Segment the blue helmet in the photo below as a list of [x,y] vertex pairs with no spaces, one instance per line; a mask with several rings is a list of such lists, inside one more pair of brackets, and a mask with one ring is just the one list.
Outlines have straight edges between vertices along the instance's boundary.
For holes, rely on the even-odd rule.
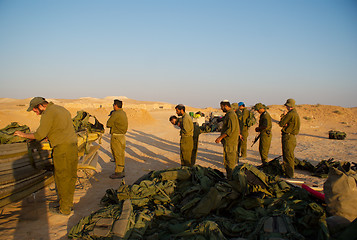
[[240,102],[239,101],[238,106],[245,106],[244,102]]

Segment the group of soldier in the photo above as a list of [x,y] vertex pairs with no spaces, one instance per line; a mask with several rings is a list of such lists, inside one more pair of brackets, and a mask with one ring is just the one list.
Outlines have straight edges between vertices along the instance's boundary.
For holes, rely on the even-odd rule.
[[[214,142],[223,144],[223,163],[226,170],[227,178],[231,180],[233,170],[239,161],[239,159],[245,159],[247,155],[247,145],[248,131],[250,126],[247,122],[250,113],[243,102],[230,104],[228,100],[220,101],[220,108],[225,114],[222,120],[223,124],[220,135]],[[281,128],[281,136],[283,160],[283,168],[286,178],[294,178],[294,163],[295,161],[294,150],[296,146],[296,136],[299,132],[300,128],[300,119],[295,107],[295,99],[288,99],[284,105],[286,109],[282,115],[278,124]],[[172,124],[177,125],[180,129],[180,157],[182,166],[193,166],[196,160],[197,152],[198,137],[200,130],[198,126],[194,124],[192,119],[185,111],[185,106],[180,104],[175,107],[176,114],[180,117],[172,116],[168,119]],[[270,115],[267,110],[268,109],[263,103],[257,103],[251,108],[260,114],[258,127],[255,128],[259,139],[259,151],[261,160],[263,165],[268,164],[268,156],[272,138],[272,120]]]
[[[58,198],[58,204],[49,209],[53,212],[65,215],[69,215],[73,209],[73,199],[77,177],[78,154],[77,139],[70,112],[63,107],[47,101],[42,97],[36,97],[31,100],[27,111],[32,111],[41,116],[40,124],[35,133],[26,133],[16,130],[15,135],[26,138],[40,141],[47,137],[52,148],[52,154],[54,165],[54,175]],[[221,109],[225,114],[221,134],[214,142],[223,144],[223,155],[227,178],[231,178],[233,170],[237,164],[238,157],[245,158],[247,153],[248,126],[245,122],[249,113],[243,102],[239,103],[237,109],[233,109],[229,101],[222,101],[220,105]],[[126,142],[125,137],[128,127],[128,120],[125,112],[122,107],[122,101],[115,99],[113,105],[113,110],[110,114],[106,126],[110,128],[111,140],[111,149],[115,164],[115,172],[108,177],[118,179],[125,177],[125,150]],[[182,166],[193,166],[196,161],[198,142],[198,137],[200,133],[200,128],[185,111],[185,105],[180,104],[175,107],[177,116],[170,116],[170,122],[180,128],[180,157]],[[282,129],[282,146],[285,175],[290,178],[294,176],[294,151],[296,144],[296,136],[299,132],[300,120],[295,108],[295,103],[294,99],[288,99],[285,104],[287,112],[282,115],[279,125]],[[259,125],[255,130],[260,133],[259,151],[263,165],[267,162],[271,139],[272,122],[266,106],[258,102],[253,108],[260,114]]]

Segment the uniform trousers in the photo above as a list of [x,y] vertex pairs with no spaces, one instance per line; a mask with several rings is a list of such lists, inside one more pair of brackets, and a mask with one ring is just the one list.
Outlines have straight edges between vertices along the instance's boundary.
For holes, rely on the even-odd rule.
[[54,166],[54,175],[57,192],[60,206],[60,211],[65,214],[69,214],[71,212],[71,208],[73,208],[73,199],[77,177],[78,153],[78,147],[76,143],[69,144],[60,144],[55,146],[52,150],[52,154]]
[[282,136],[282,143],[283,163],[283,169],[287,177],[292,178],[294,177],[294,165],[295,161],[294,150],[296,146],[296,136],[292,134],[287,134],[283,133]]
[[126,139],[124,134],[120,134],[112,133],[111,138],[111,149],[113,157],[114,158],[116,167],[115,168],[115,173],[119,173],[124,172],[125,162],[125,155]]

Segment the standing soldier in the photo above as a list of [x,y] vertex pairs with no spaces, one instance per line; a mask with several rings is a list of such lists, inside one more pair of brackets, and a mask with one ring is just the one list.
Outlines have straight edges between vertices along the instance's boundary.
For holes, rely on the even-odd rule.
[[179,127],[181,128],[180,133],[181,137],[180,142],[180,152],[181,166],[189,166],[189,167],[193,165],[191,157],[192,157],[193,143],[193,132],[194,130],[192,118],[189,115],[185,113],[185,106],[181,104],[180,104],[175,107],[176,113],[178,116],[182,117],[182,121],[181,119],[182,125]]
[[[191,166],[195,165],[196,160],[197,156],[198,146],[199,136],[201,132],[201,130],[198,124],[194,122],[193,125],[194,128],[193,133],[193,146],[191,158]],[[181,130],[182,124],[182,118],[178,118],[174,115],[170,117],[169,120],[172,124],[178,126]]]
[[107,128],[110,128],[111,140],[111,149],[113,157],[115,161],[115,173],[109,176],[110,178],[115,179],[121,178],[125,177],[125,152],[126,142],[125,135],[127,131],[128,127],[128,121],[126,113],[123,111],[122,106],[123,104],[121,100],[115,99],[113,105],[113,110],[107,122]]
[[249,109],[248,111],[245,107],[245,105],[243,102],[239,102],[238,104],[238,108],[236,111],[237,116],[238,118],[240,129],[240,133],[238,147],[238,157],[245,159],[247,155],[247,146],[248,130],[247,119],[249,116]]
[[24,133],[17,130],[14,134],[18,136],[30,139],[35,139],[39,141],[47,137],[52,148],[52,154],[54,166],[54,176],[59,202],[59,206],[50,209],[51,212],[65,215],[69,215],[73,208],[73,198],[75,190],[75,185],[77,178],[78,152],[77,137],[75,132],[71,115],[68,110],[61,106],[53,104],[52,102],[48,103],[43,97],[36,97],[31,100],[27,111],[34,111],[37,115],[41,115],[40,125],[39,126],[35,133]]
[[220,103],[221,110],[226,113],[223,120],[223,124],[221,134],[214,142],[218,143],[222,142],[223,146],[223,152],[224,164],[226,171],[228,179],[232,179],[232,174],[233,170],[237,163],[237,156],[238,140],[240,132],[239,124],[237,116],[233,109],[231,107],[229,101],[225,100]]
[[263,165],[267,163],[268,162],[268,158],[269,150],[271,144],[272,134],[271,130],[272,128],[272,122],[270,114],[266,111],[267,107],[263,104],[262,103],[258,103],[252,108],[255,110],[260,114],[259,125],[255,130],[255,131],[260,133],[259,136],[259,151],[261,158],[262,163]]
[[281,117],[281,119],[278,124],[282,129],[282,141],[283,163],[283,168],[286,176],[290,178],[294,178],[294,163],[295,161],[294,150],[296,146],[296,136],[299,132],[300,128],[300,119],[298,114],[295,108],[295,99],[287,99],[286,103],[284,104],[288,112],[284,112]]

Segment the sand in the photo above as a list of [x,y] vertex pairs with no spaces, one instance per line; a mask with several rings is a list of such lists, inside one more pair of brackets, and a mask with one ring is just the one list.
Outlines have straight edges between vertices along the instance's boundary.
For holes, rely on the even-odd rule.
[[[105,124],[112,109],[112,100],[116,98],[122,99],[129,119],[129,129],[127,134],[126,161],[126,183],[131,184],[141,176],[152,170],[166,169],[180,166],[179,151],[179,130],[175,128],[169,123],[168,118],[175,113],[173,104],[154,102],[137,101],[123,97],[109,97],[101,99],[91,98],[71,99],[48,99],[65,107],[75,116],[78,110],[84,110],[97,117],[99,121]],[[65,239],[68,232],[81,218],[100,208],[99,204],[107,189],[112,188],[116,189],[119,185],[119,180],[113,180],[108,177],[114,170],[114,163],[110,161],[111,157],[110,146],[110,136],[106,130],[100,145],[98,165],[98,172],[94,175],[98,182],[93,178],[88,180],[81,178],[82,185],[77,184],[74,201],[74,212],[68,216],[56,215],[49,212],[48,207],[50,202],[56,200],[56,195],[53,184],[18,202],[10,204],[0,209],[1,213],[0,222],[0,239]],[[300,133],[297,137],[297,146],[294,155],[301,160],[307,160],[316,165],[319,161],[331,158],[341,161],[357,162],[357,108],[344,108],[336,106],[316,105],[298,105],[297,110],[300,116],[302,124]],[[32,112],[26,112],[30,99],[2,99],[0,101],[0,129],[13,121],[28,125],[34,131],[38,126],[40,118]],[[197,164],[207,167],[215,168],[225,172],[222,163],[222,146],[213,142],[220,133],[208,133],[200,135],[198,151]],[[273,135],[269,158],[272,159],[281,155],[281,143],[280,128],[277,123],[284,108],[282,105],[274,105],[268,110],[273,118]],[[248,145],[248,157],[242,161],[255,165],[261,165],[257,144],[250,148],[251,143],[255,136],[254,127],[249,130]],[[319,179],[303,171],[296,171],[295,178],[307,180],[316,184],[321,187],[326,179]],[[328,130],[337,130],[346,132],[348,137],[344,140],[328,140]],[[211,111],[218,111],[218,109],[197,109],[188,107],[187,111],[201,111],[207,114]]]

